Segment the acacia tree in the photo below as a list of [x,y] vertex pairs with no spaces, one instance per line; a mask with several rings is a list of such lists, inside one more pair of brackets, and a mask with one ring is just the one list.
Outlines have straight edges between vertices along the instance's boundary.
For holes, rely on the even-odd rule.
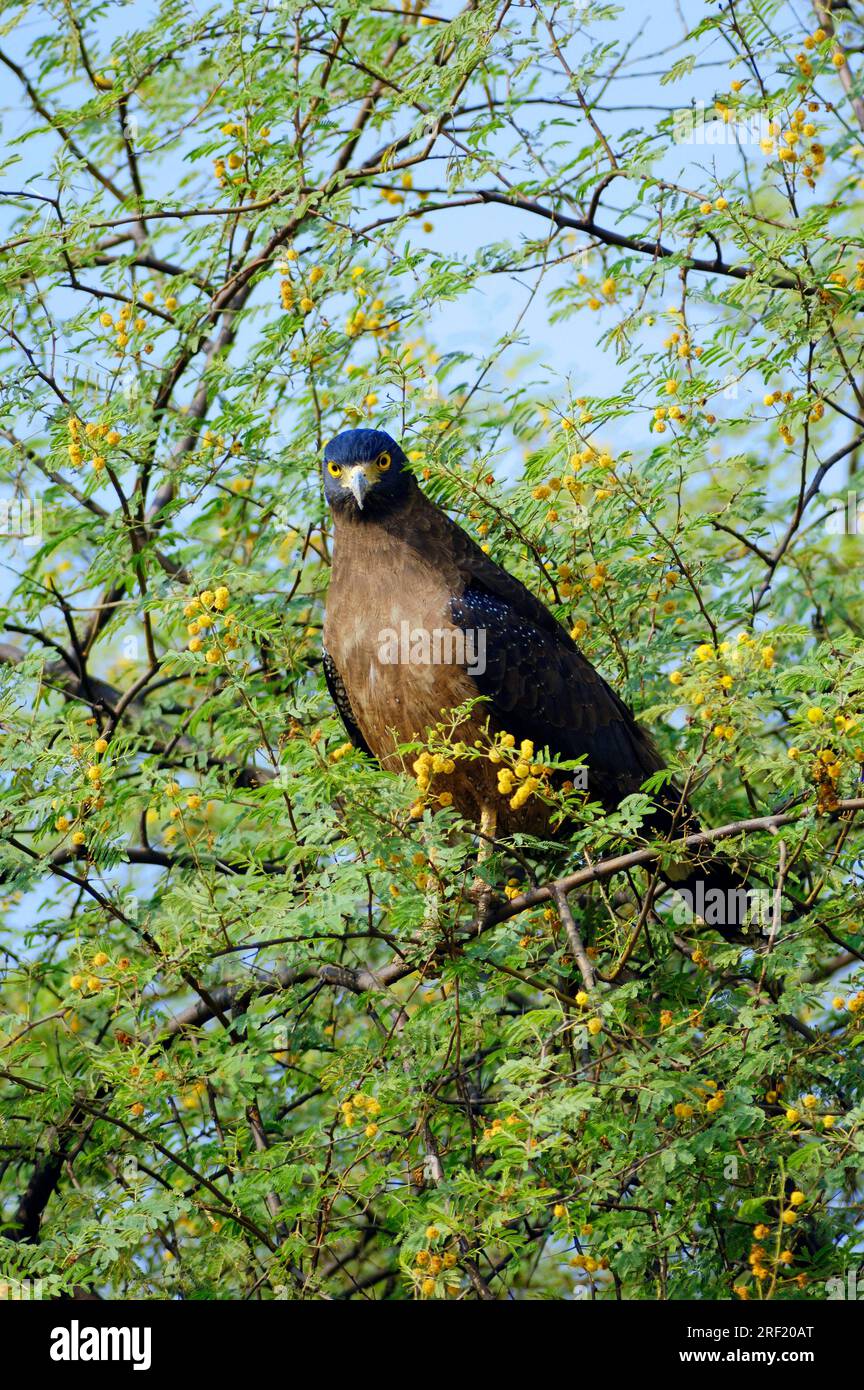
[[[863,112],[858,5],[808,14],[775,0],[696,5],[654,50],[630,17],[596,3],[310,4],[297,0],[139,6],[10,2],[0,49],[6,95],[2,288],[4,490],[2,732],[3,993],[0,1020],[0,1266],[56,1295],[77,1284],[114,1297],[809,1299],[849,1275],[861,1226],[861,895],[864,648],[855,472],[864,433],[860,335],[864,266],[859,230]],[[450,757],[498,759],[502,796],[519,796],[520,749],[454,747],[446,717],[404,778],[384,773],[347,743],[322,685],[320,633],[332,542],[317,463],[328,436],[358,422],[399,433],[425,488],[547,603],[649,725],[716,843],[789,908],[730,943],[656,891],[668,850],[639,831],[654,785],[612,814],[571,794],[561,843],[498,843],[483,869],[496,894],[483,915],[470,894],[478,842],[446,804]],[[507,326],[493,318],[481,360],[447,326],[479,319],[504,285]],[[553,366],[538,357],[529,324],[543,321],[557,346]]]

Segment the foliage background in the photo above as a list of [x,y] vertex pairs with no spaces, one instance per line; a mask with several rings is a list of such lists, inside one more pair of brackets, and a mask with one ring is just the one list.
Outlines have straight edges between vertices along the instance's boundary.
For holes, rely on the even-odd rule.
[[[83,1286],[121,1298],[825,1298],[860,1260],[862,943],[858,781],[863,763],[861,545],[830,513],[854,488],[862,434],[861,9],[845,6],[839,34],[826,10],[763,0],[671,7],[661,36],[647,7],[495,3],[142,5],[49,3],[4,6],[3,351],[2,948],[0,1023],[0,1261],[10,1287],[37,1277],[48,1295]],[[639,843],[640,798],[612,817],[586,807],[567,854],[528,844],[500,848],[490,866],[505,902],[480,929],[469,895],[477,844],[445,808],[411,818],[416,789],[348,752],[320,679],[320,632],[332,543],[316,464],[324,441],[345,425],[373,422],[400,436],[428,490],[550,605],[655,732],[709,825],[750,824],[721,842],[806,907],[742,949],[679,920],[667,899],[652,904],[644,875],[589,871],[569,914],[542,884]],[[38,535],[15,534],[20,499],[43,506]],[[575,966],[572,925],[588,945],[590,991]],[[425,914],[430,883],[443,901],[437,925]]]

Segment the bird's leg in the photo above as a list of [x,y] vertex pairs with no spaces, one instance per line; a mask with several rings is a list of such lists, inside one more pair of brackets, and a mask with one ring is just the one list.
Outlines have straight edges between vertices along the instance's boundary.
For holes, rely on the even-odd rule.
[[[424,896],[424,902],[423,927],[437,930],[440,925],[441,898],[438,880],[436,874],[429,874]],[[430,862],[434,868],[436,860],[434,847],[429,852]]]
[[[493,852],[497,825],[497,810],[494,805],[484,804],[481,809],[480,835],[476,863],[477,869],[490,858]],[[476,903],[481,917],[487,913],[492,904],[494,894],[491,885],[478,873],[469,890],[469,895]]]

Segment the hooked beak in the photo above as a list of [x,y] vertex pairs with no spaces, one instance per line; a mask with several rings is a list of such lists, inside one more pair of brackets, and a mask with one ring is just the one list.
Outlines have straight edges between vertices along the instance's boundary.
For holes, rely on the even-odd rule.
[[348,486],[360,510],[362,510],[370,487],[370,482],[363,466],[358,464],[349,471]]

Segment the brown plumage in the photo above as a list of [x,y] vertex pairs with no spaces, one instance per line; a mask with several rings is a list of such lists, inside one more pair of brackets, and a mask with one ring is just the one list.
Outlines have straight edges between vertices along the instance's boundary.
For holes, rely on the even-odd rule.
[[[397,745],[424,739],[446,711],[484,695],[454,735],[471,745],[485,728],[531,740],[538,754],[545,748],[562,758],[586,760],[588,794],[611,809],[663,766],[663,760],[630,711],[577,648],[569,634],[526,587],[498,565],[418,487],[396,442],[380,431],[355,430],[336,437],[325,450],[325,490],[334,515],[334,554],[324,631],[325,672],[330,690],[355,744],[374,755],[385,769],[400,770],[417,755],[400,756]],[[498,836],[520,830],[543,834],[549,829],[549,811],[535,796],[516,812],[498,791],[496,768],[486,760],[460,761],[445,783],[457,810],[476,822],[493,812]],[[382,661],[382,634],[418,630],[449,635],[457,651],[466,633],[484,632],[486,669],[471,675],[464,657],[439,664]],[[668,830],[680,796],[673,789],[663,794],[652,828]],[[699,871],[716,886],[732,883],[724,865],[714,862]]]

